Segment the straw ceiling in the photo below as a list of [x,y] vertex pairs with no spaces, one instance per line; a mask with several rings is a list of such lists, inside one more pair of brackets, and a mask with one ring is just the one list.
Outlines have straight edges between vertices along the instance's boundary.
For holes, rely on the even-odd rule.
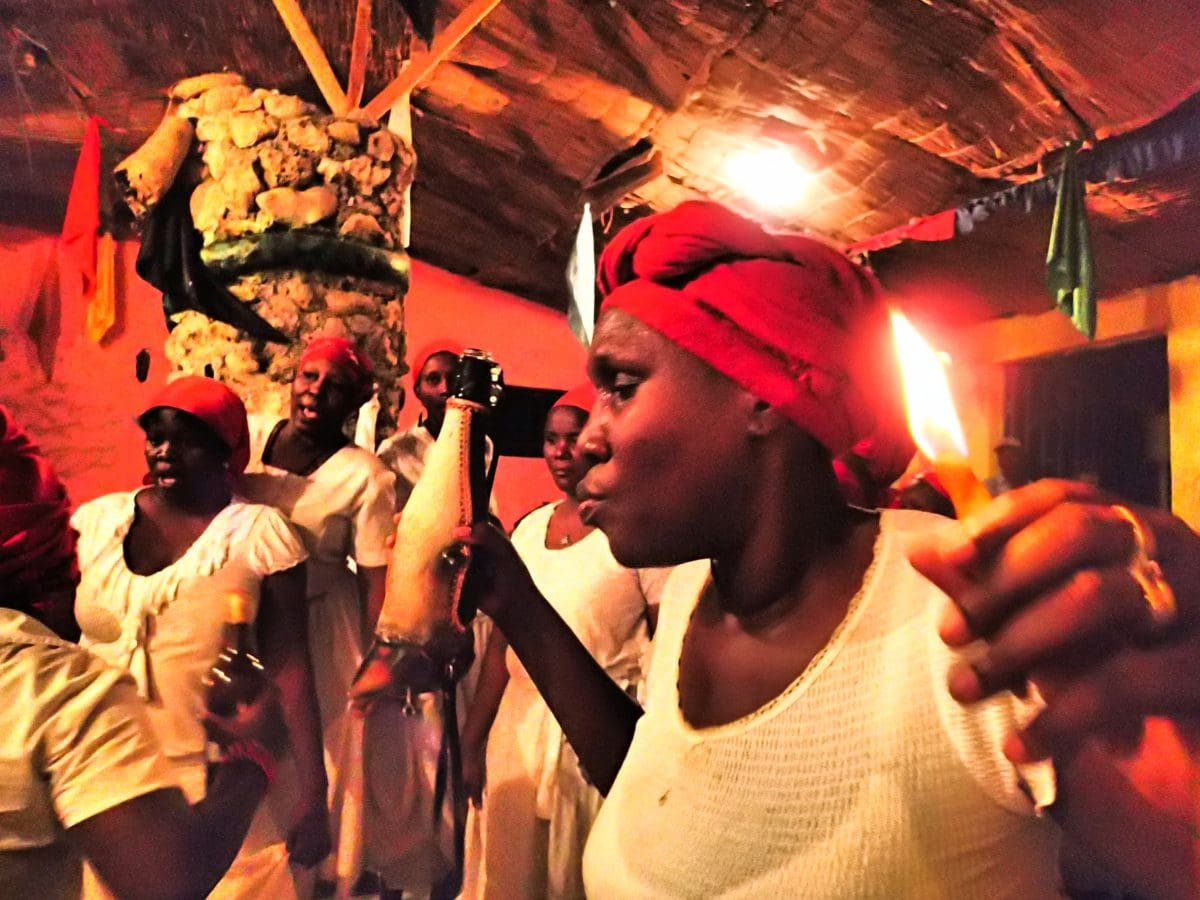
[[[785,145],[815,174],[803,206],[783,213],[752,209],[772,224],[808,229],[840,241],[853,242],[1039,174],[1039,162],[1072,138],[1100,139],[1121,134],[1161,117],[1200,90],[1200,1],[1191,0],[607,0],[505,0],[414,95],[414,133],[421,164],[414,197],[413,250],[418,257],[555,306],[566,304],[562,273],[582,199],[659,207],[693,196],[710,196],[746,206],[723,172],[728,155],[747,147]],[[111,121],[122,145],[136,146],[160,115],[162,88],[181,76],[225,68],[241,71],[250,82],[319,97],[269,0],[9,0],[0,3],[0,23],[32,36],[90,91],[89,108]],[[0,82],[0,215],[52,227],[62,210],[82,129],[81,103],[69,96],[60,77],[43,61]],[[1164,208],[1196,204],[1195,178],[1149,190],[1125,184],[1097,190],[1093,210],[1100,221],[1154,221]],[[367,96],[394,75],[409,38],[396,0],[375,0],[375,33]],[[300,0],[341,78],[349,63],[354,4],[343,0]],[[438,20],[447,22],[468,0],[442,0]]]

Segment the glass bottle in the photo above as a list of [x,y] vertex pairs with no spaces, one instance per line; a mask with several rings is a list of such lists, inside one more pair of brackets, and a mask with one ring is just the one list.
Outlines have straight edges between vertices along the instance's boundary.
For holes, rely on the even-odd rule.
[[[360,679],[386,681],[388,691],[405,696],[435,690],[455,674],[451,668],[470,652],[469,623],[475,613],[460,604],[469,555],[458,539],[459,530],[487,516],[489,487],[485,470],[486,440],[483,419],[497,403],[503,386],[500,367],[483,350],[464,351],[438,438],[426,457],[423,471],[402,511],[387,575],[385,598],[376,628],[376,638],[363,667]],[[386,667],[372,663],[387,660]]]
[[226,633],[227,641],[211,668],[206,679],[208,686],[206,700],[207,709],[218,715],[229,716],[234,714],[239,703],[245,704],[253,701],[265,687],[266,677],[264,668],[257,654],[254,632],[255,602],[251,596],[241,591],[232,591],[227,594]]

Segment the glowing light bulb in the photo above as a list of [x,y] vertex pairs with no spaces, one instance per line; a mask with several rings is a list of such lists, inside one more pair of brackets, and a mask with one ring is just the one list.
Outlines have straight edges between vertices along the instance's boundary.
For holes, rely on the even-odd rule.
[[783,147],[761,147],[754,149],[735,152],[726,159],[724,171],[727,182],[737,193],[763,209],[778,211],[791,211],[802,204],[814,175],[801,165],[793,154]]

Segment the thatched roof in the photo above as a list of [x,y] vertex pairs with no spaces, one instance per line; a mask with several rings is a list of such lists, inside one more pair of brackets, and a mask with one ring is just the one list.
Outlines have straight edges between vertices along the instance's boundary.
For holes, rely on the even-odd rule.
[[[563,273],[582,199],[656,207],[701,194],[745,205],[721,169],[731,151],[765,142],[787,144],[815,173],[805,206],[783,216],[757,210],[768,221],[852,242],[1040,175],[1039,164],[1071,139],[1104,140],[1155,121],[1200,91],[1200,2],[1193,0],[1023,2],[1019,0],[505,0],[414,95],[414,133],[420,162],[414,197],[413,254],[495,286],[563,307]],[[111,122],[124,145],[136,146],[161,115],[163,87],[184,75],[227,68],[242,72],[249,82],[321,99],[269,0],[8,0],[0,5],[0,24],[32,36],[93,94],[88,105]],[[0,216],[54,226],[61,214],[82,129],[81,106],[45,61],[0,84]],[[1091,188],[1096,227],[1132,262],[1156,251],[1158,226],[1178,229],[1195,203],[1197,180],[1185,165],[1182,172],[1161,171],[1150,181]],[[393,76],[411,40],[398,2],[375,0],[375,30],[367,96]],[[354,3],[301,0],[314,30],[343,81],[349,62]],[[1200,252],[1176,230],[1169,239],[1184,257],[1153,272],[1200,269]],[[467,0],[442,0],[439,21],[451,18]],[[1045,242],[1029,250],[1036,270]],[[625,168],[610,162],[623,153],[634,159]]]

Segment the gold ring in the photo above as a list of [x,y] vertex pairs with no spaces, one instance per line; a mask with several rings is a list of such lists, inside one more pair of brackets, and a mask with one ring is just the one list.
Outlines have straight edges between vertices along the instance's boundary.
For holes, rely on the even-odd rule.
[[1150,614],[1152,626],[1157,631],[1171,624],[1177,616],[1177,602],[1173,591],[1163,574],[1161,567],[1154,558],[1156,547],[1153,535],[1130,509],[1124,505],[1114,504],[1110,509],[1132,526],[1135,546],[1128,563],[1129,572],[1141,589]]

